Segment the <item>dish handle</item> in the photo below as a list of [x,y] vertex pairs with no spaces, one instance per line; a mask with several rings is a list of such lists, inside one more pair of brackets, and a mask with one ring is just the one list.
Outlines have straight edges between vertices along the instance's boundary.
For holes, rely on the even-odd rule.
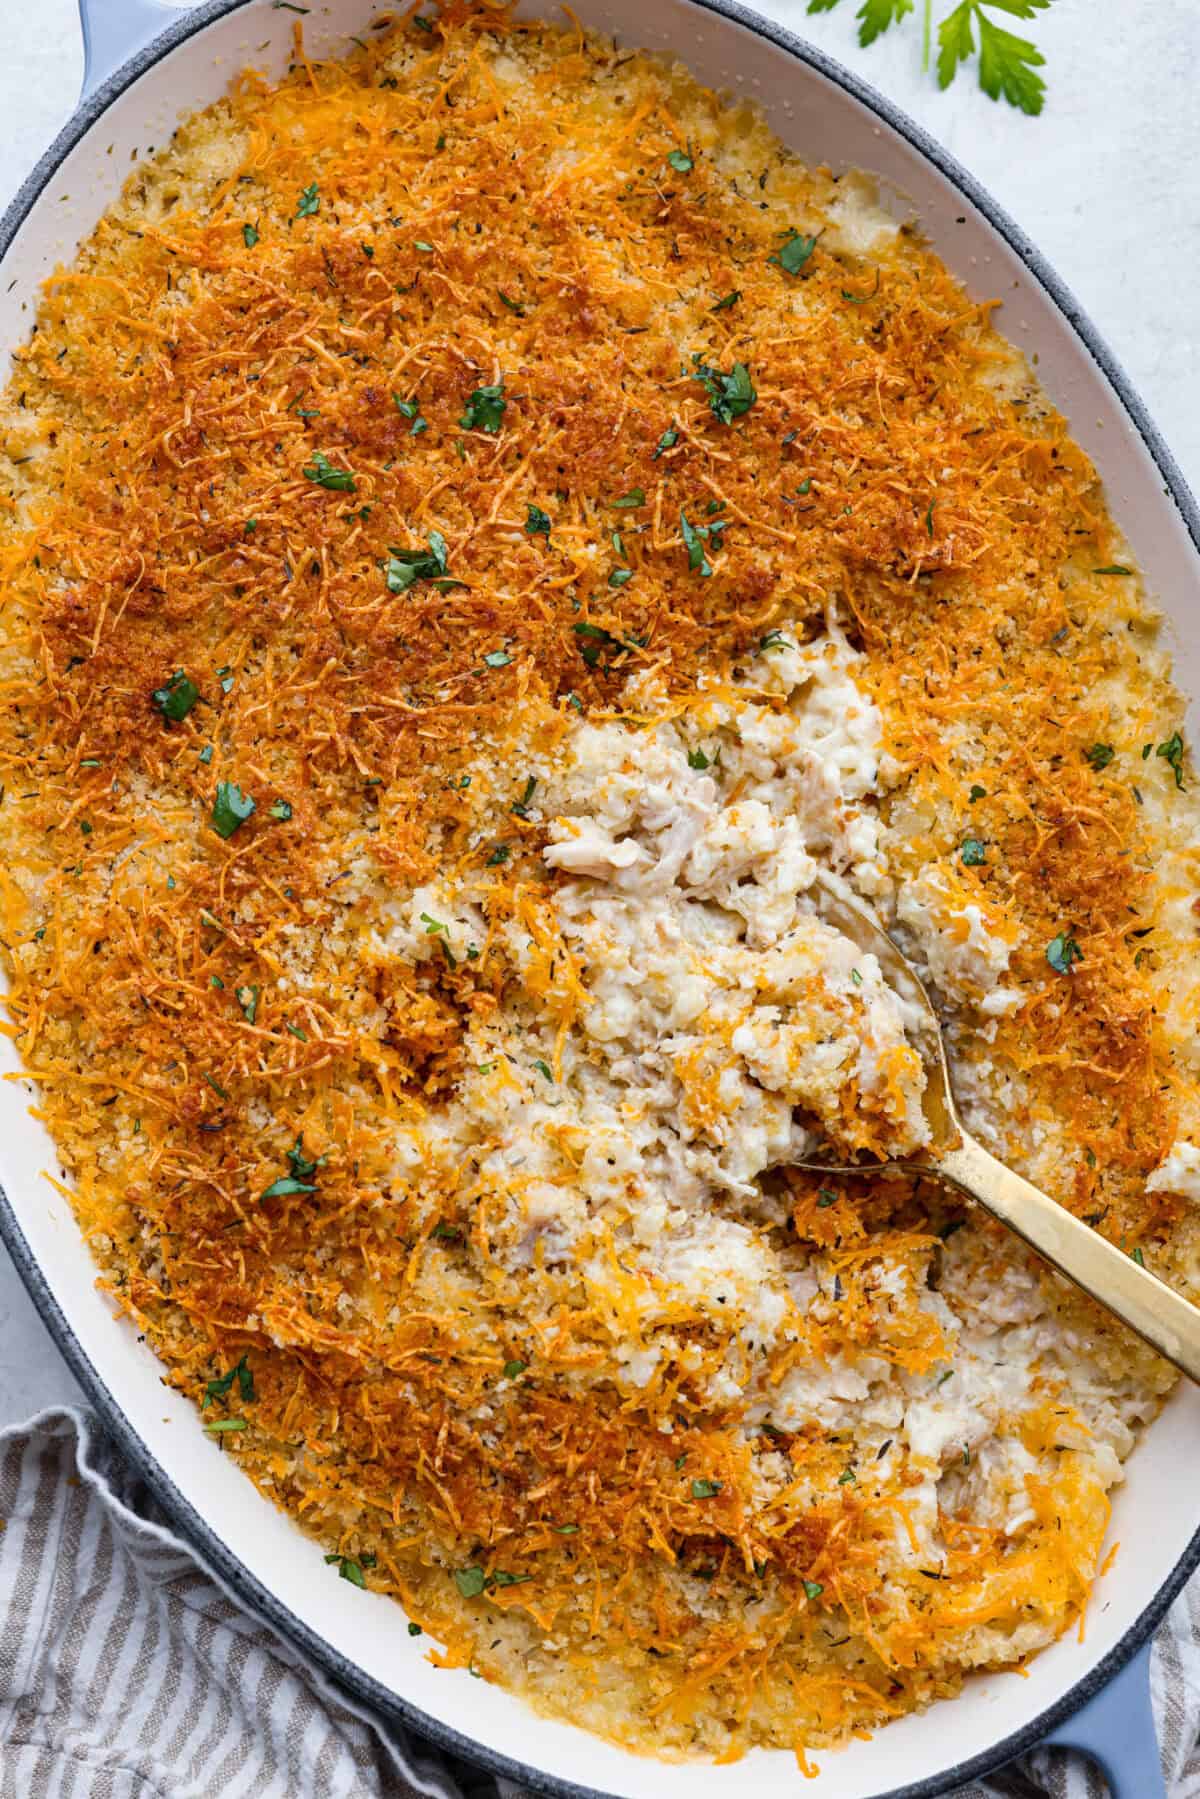
[[179,7],[162,4],[159,0],[78,0],[84,47],[84,72],[80,100],[85,102],[113,72],[152,41],[180,11]]
[[1112,1799],[1167,1799],[1167,1790],[1162,1770],[1150,1693],[1150,1642],[1092,1699],[1044,1740],[1044,1745],[1078,1750],[1097,1764],[1107,1781]]

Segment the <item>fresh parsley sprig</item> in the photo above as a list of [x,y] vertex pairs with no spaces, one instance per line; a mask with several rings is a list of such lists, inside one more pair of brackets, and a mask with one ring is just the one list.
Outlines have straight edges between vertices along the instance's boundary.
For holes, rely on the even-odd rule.
[[[978,32],[978,75],[980,87],[994,100],[1002,99],[1030,116],[1041,113],[1046,85],[1039,72],[1046,60],[1031,41],[1001,27],[993,16],[996,12],[1027,21],[1048,8],[1052,0],[959,0],[937,25],[937,81],[942,90],[949,86],[963,63],[976,54]],[[915,0],[863,0],[856,13],[859,43],[865,48],[915,10]],[[933,0],[923,0],[923,69],[929,67],[933,30]],[[841,0],[808,0],[809,15],[832,11]]]

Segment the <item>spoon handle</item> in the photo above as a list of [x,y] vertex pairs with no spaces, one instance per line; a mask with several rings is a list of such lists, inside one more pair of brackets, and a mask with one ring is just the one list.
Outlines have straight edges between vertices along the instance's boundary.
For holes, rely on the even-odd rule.
[[959,1146],[938,1154],[938,1172],[1022,1237],[1037,1253],[1116,1316],[1194,1381],[1200,1382],[1200,1310],[1126,1254],[987,1151],[964,1131]]

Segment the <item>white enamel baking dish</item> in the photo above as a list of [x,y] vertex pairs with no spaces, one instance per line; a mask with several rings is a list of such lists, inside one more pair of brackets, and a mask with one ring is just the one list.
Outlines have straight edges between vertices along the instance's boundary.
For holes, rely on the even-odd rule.
[[[729,1767],[656,1765],[534,1714],[519,1700],[462,1672],[433,1670],[398,1605],[330,1578],[320,1549],[263,1500],[198,1425],[192,1406],[160,1384],[155,1360],[94,1288],[94,1269],[67,1205],[41,1173],[56,1166],[48,1137],[29,1116],[30,1084],[9,1079],[0,1085],[0,1230],[43,1315],[106,1423],[213,1570],[351,1690],[381,1711],[536,1791],[642,1799],[781,1799],[799,1789],[794,1757],[762,1752]],[[1095,331],[1034,248],[961,168],[883,98],[795,37],[730,0],[573,0],[584,23],[631,44],[677,55],[706,83],[752,96],[787,143],[812,160],[871,170],[918,216],[938,251],[976,295],[1002,297],[1001,329],[1028,353],[1105,478],[1113,508],[1171,619],[1182,684],[1200,692],[1200,516],[1171,456]],[[1155,1624],[1200,1558],[1200,1499],[1192,1470],[1200,1460],[1200,1393],[1182,1390],[1132,1458],[1111,1526],[1122,1550],[1094,1596],[1083,1643],[1074,1633],[1038,1658],[1028,1679],[999,1674],[975,1679],[961,1697],[820,1760],[819,1799],[933,1799],[1047,1738],[1089,1748],[1123,1799],[1164,1794],[1146,1695],[1144,1650]],[[91,227],[138,157],[166,140],[179,113],[213,101],[244,62],[278,73],[286,63],[296,13],[266,0],[211,0],[186,13],[146,0],[80,0],[88,59],[82,104],[0,222],[0,347],[5,353],[29,332],[40,282]],[[305,39],[316,54],[340,50],[371,18],[370,0],[309,0]],[[0,1070],[17,1068],[6,1040],[0,1046]],[[552,10],[547,0],[523,0],[529,12]]]

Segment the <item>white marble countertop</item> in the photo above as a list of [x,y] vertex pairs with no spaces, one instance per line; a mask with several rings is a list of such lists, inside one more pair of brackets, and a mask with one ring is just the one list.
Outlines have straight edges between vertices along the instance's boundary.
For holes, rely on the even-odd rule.
[[[968,69],[944,95],[920,68],[919,33],[910,22],[865,52],[855,43],[854,0],[842,0],[837,12],[807,19],[804,0],[757,0],[758,6],[845,61],[897,101],[975,173],[1033,238],[1077,295],[1141,392],[1194,489],[1200,491],[1200,330],[1196,282],[1200,269],[1200,113],[1195,100],[1194,71],[1200,60],[1200,7],[1195,0],[1059,0],[1029,28],[1047,57],[1048,101],[1041,118],[1029,119],[985,99]],[[4,204],[75,104],[83,65],[74,0],[4,0],[4,49],[0,64],[0,205]],[[0,1427],[50,1403],[79,1398],[74,1382],[0,1247]]]

